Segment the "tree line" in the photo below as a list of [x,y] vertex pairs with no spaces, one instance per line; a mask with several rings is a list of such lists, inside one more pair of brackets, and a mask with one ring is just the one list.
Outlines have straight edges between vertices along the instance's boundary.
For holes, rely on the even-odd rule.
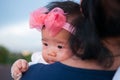
[[17,59],[22,59],[20,58],[25,59],[28,61],[30,61],[31,54],[25,56],[21,54],[23,53],[19,52],[12,52],[5,47],[0,45],[0,64],[6,64],[10,65],[14,63]]

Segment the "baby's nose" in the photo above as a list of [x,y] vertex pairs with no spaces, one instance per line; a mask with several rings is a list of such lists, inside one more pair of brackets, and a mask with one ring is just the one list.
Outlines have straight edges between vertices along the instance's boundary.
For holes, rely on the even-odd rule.
[[51,56],[56,57],[57,56],[56,52],[48,52],[48,55]]

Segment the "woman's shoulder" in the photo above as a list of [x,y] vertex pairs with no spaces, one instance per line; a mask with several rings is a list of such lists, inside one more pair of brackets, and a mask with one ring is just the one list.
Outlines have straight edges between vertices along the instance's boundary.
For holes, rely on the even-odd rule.
[[80,80],[82,79],[83,80],[94,80],[92,79],[97,80],[105,80],[103,79],[107,80],[111,80],[114,74],[114,71],[107,71],[91,70],[87,69],[77,68],[70,66],[67,65],[59,62],[56,62],[52,64],[44,64],[40,63],[30,66],[29,70],[24,74],[21,80],[41,80],[39,79],[44,80],[66,80],[64,79],[69,80],[74,80],[76,78]]

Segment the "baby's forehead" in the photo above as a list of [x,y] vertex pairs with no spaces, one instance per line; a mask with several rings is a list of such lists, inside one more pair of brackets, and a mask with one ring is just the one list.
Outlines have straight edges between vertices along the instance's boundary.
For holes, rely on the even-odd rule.
[[64,41],[68,40],[71,35],[71,33],[64,29],[61,29],[60,32],[59,31],[56,35],[52,35],[51,31],[50,31],[45,28],[43,29],[42,30],[42,38],[47,39],[54,39],[60,41]]
[[60,44],[67,44],[68,42],[68,40],[67,39],[63,39],[51,38],[52,39],[43,37],[42,40],[43,41],[55,43]]

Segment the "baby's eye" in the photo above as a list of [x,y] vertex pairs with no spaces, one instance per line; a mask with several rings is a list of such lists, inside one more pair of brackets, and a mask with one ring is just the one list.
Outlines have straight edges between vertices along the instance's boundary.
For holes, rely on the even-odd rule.
[[48,46],[48,44],[47,43],[43,43],[44,46]]
[[62,49],[64,47],[60,45],[56,46],[60,49]]

